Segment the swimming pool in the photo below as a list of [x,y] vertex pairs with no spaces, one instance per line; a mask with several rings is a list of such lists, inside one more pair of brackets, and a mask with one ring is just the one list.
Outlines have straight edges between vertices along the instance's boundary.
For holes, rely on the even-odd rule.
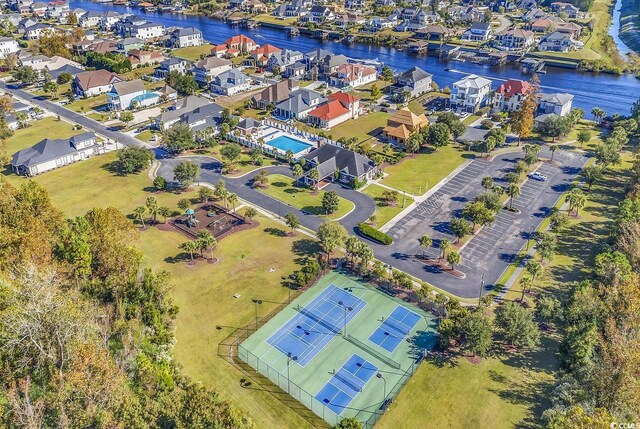
[[291,150],[295,154],[299,153],[312,147],[312,145],[306,143],[291,137],[284,135],[280,136],[265,143],[268,145],[286,152],[287,150]]

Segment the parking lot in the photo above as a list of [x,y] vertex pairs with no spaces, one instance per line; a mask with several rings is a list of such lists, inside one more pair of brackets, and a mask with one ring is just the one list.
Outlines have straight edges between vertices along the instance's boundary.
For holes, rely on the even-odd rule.
[[[388,233],[394,238],[394,244],[386,250],[376,247],[376,253],[384,261],[397,268],[404,270],[437,286],[462,297],[477,297],[483,274],[486,290],[496,282],[543,219],[548,215],[560,196],[567,190],[586,161],[584,156],[569,151],[557,151],[554,157],[554,163],[544,163],[536,170],[548,177],[546,181],[527,179],[521,187],[521,195],[514,200],[513,207],[520,209],[520,214],[503,210],[496,215],[495,222],[481,229],[461,250],[462,263],[457,267],[467,275],[466,279],[460,280],[433,267],[426,266],[412,256],[422,252],[417,240],[425,234],[433,238],[434,246],[426,251],[427,256],[436,257],[440,254],[438,243],[445,238],[453,243],[455,239],[449,228],[451,219],[459,215],[464,206],[485,190],[481,186],[482,178],[489,176],[493,178],[495,185],[505,186],[504,176],[513,169],[517,161],[524,156],[520,153],[500,155],[490,162],[480,158],[472,162],[390,229]],[[540,158],[550,158],[551,154],[547,151],[543,151]]]

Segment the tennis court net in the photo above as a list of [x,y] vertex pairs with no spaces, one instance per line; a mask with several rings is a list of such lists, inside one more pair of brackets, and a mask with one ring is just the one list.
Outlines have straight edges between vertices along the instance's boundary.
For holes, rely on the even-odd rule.
[[389,366],[397,369],[401,369],[401,365],[397,362],[385,356],[370,346],[361,341],[354,337],[348,335],[343,338],[350,342],[364,351],[377,358]]
[[342,329],[342,327],[338,327],[328,322],[322,318],[316,315],[312,312],[306,308],[298,306],[298,311],[302,314],[313,320],[317,323],[323,326],[328,329],[335,334],[339,333]]
[[351,375],[347,372],[341,369],[336,372],[333,376],[356,392],[361,392],[363,387],[361,382],[359,379],[355,380],[356,377]]
[[388,318],[383,321],[383,325],[384,325],[392,329],[397,332],[402,336],[400,337],[405,337],[410,331],[407,327],[400,323],[390,318]]

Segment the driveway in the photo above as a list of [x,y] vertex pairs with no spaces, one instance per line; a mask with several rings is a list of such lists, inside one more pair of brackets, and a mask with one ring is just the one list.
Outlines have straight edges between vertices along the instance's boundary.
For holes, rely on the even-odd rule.
[[[281,174],[293,178],[290,168],[286,166],[266,167],[256,170],[239,178],[224,177],[221,173],[221,163],[213,158],[198,156],[190,156],[188,157],[170,158],[162,159],[157,174],[163,177],[169,181],[173,181],[173,170],[176,165],[184,160],[188,160],[201,166],[200,181],[214,184],[222,179],[225,183],[228,190],[236,194],[243,199],[281,217],[290,212],[295,213],[303,226],[312,230],[316,231],[325,220],[317,216],[305,212],[292,206],[254,189],[251,185],[253,179],[261,170],[266,169],[272,174]],[[328,191],[336,191],[338,195],[353,202],[356,208],[338,221],[351,233],[355,235],[357,225],[367,220],[376,210],[375,202],[369,197],[352,189],[346,188],[335,183],[331,183],[322,189]]]

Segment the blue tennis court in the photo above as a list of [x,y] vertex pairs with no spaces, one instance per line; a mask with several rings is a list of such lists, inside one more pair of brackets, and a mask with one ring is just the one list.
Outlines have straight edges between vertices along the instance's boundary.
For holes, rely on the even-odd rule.
[[340,415],[358,393],[362,391],[367,382],[371,379],[378,369],[377,367],[354,353],[348,360],[332,377],[318,393],[315,398],[337,414]]
[[331,285],[315,298],[306,306],[298,309],[299,313],[294,316],[268,339],[267,343],[273,346],[286,355],[290,354],[297,363],[303,366],[310,362],[317,353],[336,335],[343,329],[356,314],[366,306],[366,302],[350,293],[335,286]]
[[409,333],[420,319],[420,316],[404,307],[398,305],[388,317],[384,319],[380,325],[369,338],[370,341],[389,352],[393,352]]

